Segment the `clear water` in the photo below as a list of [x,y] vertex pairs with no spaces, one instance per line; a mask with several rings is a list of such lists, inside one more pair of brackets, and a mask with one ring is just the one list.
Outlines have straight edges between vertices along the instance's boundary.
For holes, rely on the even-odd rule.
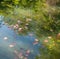
[[[39,51],[38,51],[40,46],[38,45],[40,44],[34,45],[33,44],[35,38],[36,37],[27,35],[25,36],[21,36],[17,34],[14,30],[10,28],[6,25],[1,24],[0,27],[0,59],[24,59],[26,56],[27,58],[28,59],[35,59],[35,57],[38,53],[39,55]],[[18,53],[22,52],[23,56],[23,57],[24,58],[19,58],[17,54],[14,53],[14,51],[18,51]],[[26,50],[28,50],[29,49],[31,51],[29,55],[27,57],[26,55]],[[12,48],[8,46],[12,44],[14,44],[14,48],[13,46]],[[7,37],[8,39],[9,40],[4,40],[4,37]]]

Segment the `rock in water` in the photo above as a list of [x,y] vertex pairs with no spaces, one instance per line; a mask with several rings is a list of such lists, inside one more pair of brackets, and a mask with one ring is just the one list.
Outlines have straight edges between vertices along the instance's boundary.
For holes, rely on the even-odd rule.
[[57,34],[57,39],[60,39],[60,33]]

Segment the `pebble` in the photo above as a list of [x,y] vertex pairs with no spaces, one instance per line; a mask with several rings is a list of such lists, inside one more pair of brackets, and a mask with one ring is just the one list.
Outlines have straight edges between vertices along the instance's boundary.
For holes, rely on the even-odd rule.
[[9,47],[12,48],[15,46],[11,44],[10,43]]
[[40,40],[36,39],[34,40],[37,42]]
[[4,40],[7,40],[9,38],[5,37],[4,36]]
[[49,41],[47,39],[43,41],[46,43]]

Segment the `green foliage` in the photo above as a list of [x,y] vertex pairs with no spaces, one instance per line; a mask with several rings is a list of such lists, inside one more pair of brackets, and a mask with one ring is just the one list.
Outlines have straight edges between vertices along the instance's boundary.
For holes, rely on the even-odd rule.
[[[3,14],[5,16],[4,21],[10,25],[10,26],[13,25],[17,24],[18,19],[20,22],[21,20],[21,24],[18,24],[19,26],[20,27],[24,30],[18,34],[24,34],[24,35],[28,33],[29,32],[34,32],[41,42],[39,43],[42,43],[43,47],[41,48],[40,49],[40,54],[42,55],[39,55],[35,58],[38,59],[59,59],[60,58],[59,54],[60,56],[60,50],[59,52],[60,48],[59,49],[60,45],[60,40],[59,39],[57,40],[56,36],[58,32],[59,34],[60,30],[60,1],[58,0],[54,1],[56,0],[51,1],[53,0],[46,0],[48,1],[44,0],[0,0],[0,14]],[[51,39],[46,38],[47,39],[48,39],[49,42],[48,43],[42,42],[45,40],[46,39],[45,38],[44,39],[43,41],[43,38],[41,41],[40,38],[43,37],[44,37],[46,36],[52,36],[52,39]],[[57,46],[54,45],[55,43],[56,45]],[[30,19],[32,20],[29,20]]]

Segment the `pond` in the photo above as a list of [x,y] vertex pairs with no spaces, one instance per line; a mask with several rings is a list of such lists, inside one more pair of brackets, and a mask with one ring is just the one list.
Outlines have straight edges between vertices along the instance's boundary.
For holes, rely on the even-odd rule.
[[32,36],[30,35],[34,33],[30,33],[24,36],[23,35],[19,35],[11,28],[7,25],[3,24],[5,23],[3,21],[0,25],[0,59],[35,59],[36,55],[40,54],[39,53],[39,49],[40,45],[39,43],[34,45],[33,43],[35,39],[36,39],[34,35],[32,35]]

